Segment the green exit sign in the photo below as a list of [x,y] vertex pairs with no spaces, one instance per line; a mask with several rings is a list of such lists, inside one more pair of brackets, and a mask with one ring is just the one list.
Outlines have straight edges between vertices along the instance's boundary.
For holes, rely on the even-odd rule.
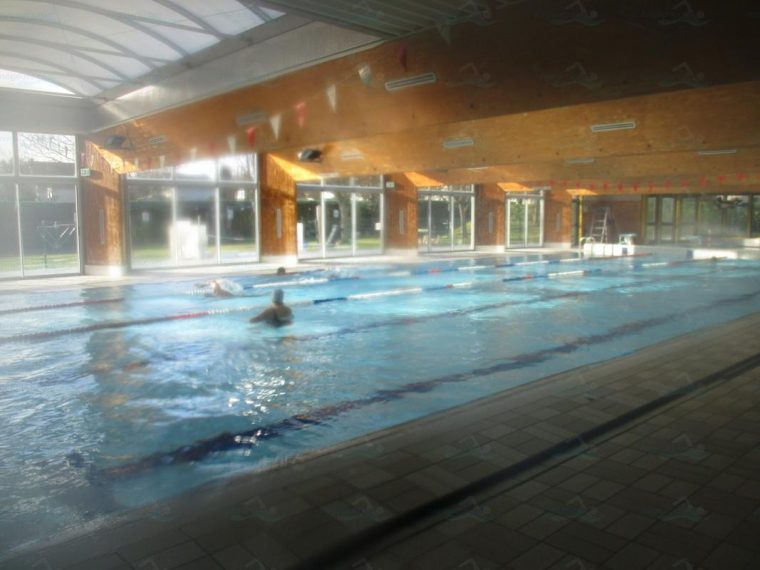
[[91,169],[89,168],[80,168],[80,177],[90,177],[91,175]]

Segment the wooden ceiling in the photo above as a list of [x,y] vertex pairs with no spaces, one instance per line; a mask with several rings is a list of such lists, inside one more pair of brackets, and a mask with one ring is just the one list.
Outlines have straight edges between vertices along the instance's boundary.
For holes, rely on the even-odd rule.
[[[415,172],[441,182],[501,182],[527,186],[564,184],[615,188],[686,187],[704,186],[704,180],[760,189],[760,98],[758,13],[752,2],[708,0],[699,2],[643,1],[630,8],[591,2],[494,2],[490,17],[431,30],[257,85],[148,117],[91,136],[100,146],[110,134],[127,136],[127,149],[112,151],[128,171],[139,158],[141,168],[184,162],[190,159],[251,149],[274,154],[299,180],[327,173],[352,174]],[[385,90],[387,80],[412,77],[435,72],[436,83],[395,92]],[[635,120],[634,130],[593,134],[591,124]],[[323,150],[322,164],[296,164],[295,154],[305,147]],[[258,112],[266,117],[260,124],[239,125],[239,117]],[[445,150],[443,141],[472,138],[472,146]],[[736,153],[706,156],[697,152],[729,149]],[[166,143],[151,144],[150,138],[164,136]],[[270,120],[279,116],[279,128]]]

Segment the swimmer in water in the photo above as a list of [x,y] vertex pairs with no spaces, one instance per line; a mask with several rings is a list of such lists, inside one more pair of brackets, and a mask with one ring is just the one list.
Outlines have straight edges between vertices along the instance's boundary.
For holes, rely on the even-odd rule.
[[205,283],[200,283],[196,284],[196,292],[201,293],[208,297],[216,297],[225,298],[234,297],[235,293],[233,287],[237,284],[224,280],[224,281],[215,279]]
[[272,302],[274,303],[256,316],[250,319],[250,323],[265,322],[273,326],[281,326],[291,324],[293,316],[292,311],[283,301],[284,297],[284,293],[282,289],[276,289],[273,293]]
[[279,267],[276,271],[276,275],[281,276],[279,275],[284,275],[286,274],[286,270],[285,267]]

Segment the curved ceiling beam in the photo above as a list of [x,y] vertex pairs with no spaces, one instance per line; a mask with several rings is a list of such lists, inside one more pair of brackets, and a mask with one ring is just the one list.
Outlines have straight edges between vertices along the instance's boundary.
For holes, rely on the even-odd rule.
[[152,70],[157,68],[154,62],[160,62],[167,63],[172,60],[166,60],[143,56],[124,46],[108,38],[92,32],[84,28],[61,23],[44,21],[31,18],[6,16],[0,14],[0,22],[4,21],[28,24],[51,28],[58,30],[64,30],[84,36],[113,48],[118,51],[121,56],[137,60],[144,64]]
[[203,19],[197,16],[192,12],[170,0],[152,0],[156,3],[166,8],[191,21],[199,26],[209,34],[213,35],[220,39],[222,39],[229,36],[220,32]]
[[[15,66],[7,66],[0,64],[0,69],[5,69],[9,71],[16,71],[24,75],[38,79],[52,84],[64,89],[69,93],[66,94],[73,94],[82,98],[89,98],[90,96],[77,89],[71,87],[56,80],[52,80],[45,75],[44,72],[30,72],[14,69]],[[25,89],[28,91],[39,91],[32,89]]]
[[99,84],[98,81],[118,82],[118,78],[111,78],[92,76],[80,73],[76,69],[40,58],[10,51],[0,50],[0,67],[8,67],[2,60],[2,56],[29,61],[50,67],[59,71],[54,71],[29,68],[33,71],[58,76],[70,77],[70,78],[83,80],[99,90],[104,90],[103,85]]
[[116,68],[104,63],[96,58],[84,53],[78,48],[71,47],[66,44],[30,38],[23,36],[18,36],[6,34],[0,34],[0,41],[8,41],[16,43],[22,43],[55,49],[67,53],[98,66],[104,70],[109,72],[124,81],[129,81],[131,78],[120,71]]
[[189,55],[187,51],[173,41],[156,31],[138,22],[127,14],[97,7],[96,5],[86,4],[73,0],[24,0],[22,1],[50,4],[56,7],[66,7],[100,15],[120,23],[149,36],[160,42],[183,57]]

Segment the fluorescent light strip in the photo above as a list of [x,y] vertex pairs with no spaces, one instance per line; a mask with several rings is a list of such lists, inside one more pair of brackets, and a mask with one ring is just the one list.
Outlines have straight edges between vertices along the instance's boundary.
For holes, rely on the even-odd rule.
[[471,138],[464,138],[460,139],[451,139],[443,141],[443,149],[453,149],[467,147],[474,145],[474,140]]
[[610,132],[624,130],[628,130],[635,129],[637,125],[635,121],[628,121],[626,122],[613,123],[601,124],[596,124],[591,126],[591,131],[595,133]]
[[402,79],[387,81],[385,84],[385,89],[389,92],[393,92],[424,85],[432,84],[437,82],[437,75],[433,72],[429,72],[423,74]]

